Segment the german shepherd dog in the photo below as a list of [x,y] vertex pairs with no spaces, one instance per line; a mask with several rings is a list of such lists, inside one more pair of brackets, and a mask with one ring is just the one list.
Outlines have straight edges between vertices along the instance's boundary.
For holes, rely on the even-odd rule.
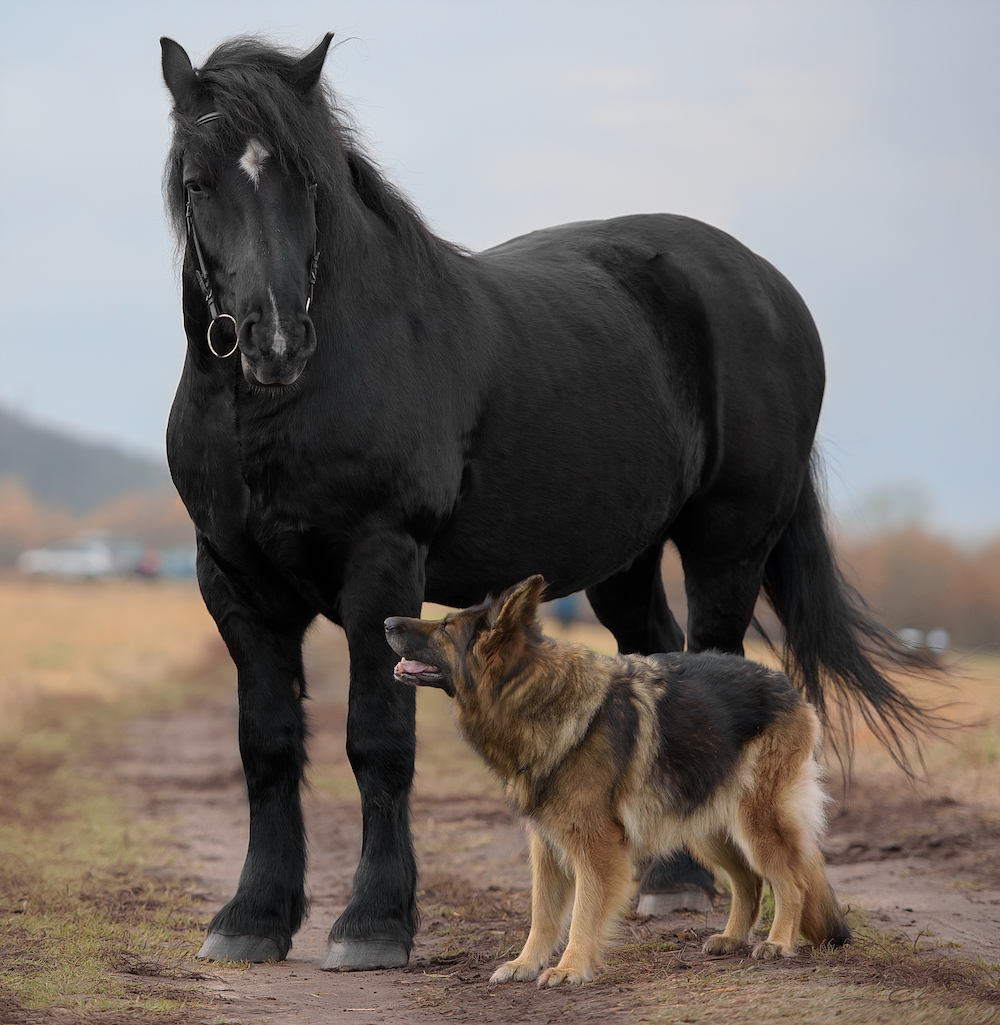
[[[719,954],[745,949],[758,917],[764,879],[772,886],[776,910],[768,938],[753,947],[751,957],[764,959],[793,955],[799,929],[813,945],[846,943],[852,936],[826,877],[818,841],[824,822],[825,795],[816,756],[821,731],[817,716],[783,674],[736,656],[717,653],[603,656],[584,646],[544,638],[536,614],[546,581],[535,575],[496,598],[436,622],[392,617],[384,623],[389,644],[402,657],[394,674],[403,683],[441,688],[453,698],[454,717],[460,732],[505,784],[508,797],[528,822],[532,875],[532,925],[522,953],[492,974],[491,983],[534,980],[542,987],[589,981],[618,916],[630,899],[634,872],[651,856],[667,854],[686,844],[697,859],[727,874],[732,884],[732,910],[724,931],[706,940],[704,951]],[[567,943],[557,966],[544,970],[563,930],[571,898],[573,905]]]

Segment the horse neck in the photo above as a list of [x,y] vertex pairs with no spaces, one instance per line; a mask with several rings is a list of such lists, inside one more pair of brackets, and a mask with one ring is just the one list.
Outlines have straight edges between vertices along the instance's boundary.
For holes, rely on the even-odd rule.
[[455,249],[418,223],[412,213],[401,206],[393,211],[399,222],[393,225],[381,214],[364,203],[348,176],[346,180],[340,180],[318,226],[318,245],[327,281],[332,274],[334,287],[342,302],[350,303],[359,299],[367,305],[375,292],[390,308],[412,291],[426,295],[428,289],[435,290],[436,285],[447,286],[457,269]]

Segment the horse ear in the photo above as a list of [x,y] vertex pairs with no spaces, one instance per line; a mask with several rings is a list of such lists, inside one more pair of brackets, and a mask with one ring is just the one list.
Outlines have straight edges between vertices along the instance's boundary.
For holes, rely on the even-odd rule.
[[315,87],[319,80],[330,43],[335,33],[327,32],[319,44],[311,51],[300,59],[294,71],[291,83],[295,89],[303,95],[308,93]]
[[193,107],[199,98],[200,88],[198,80],[186,51],[178,43],[167,37],[160,37],[162,68],[164,80],[173,97],[177,110],[188,111]]
[[496,615],[494,629],[502,633],[511,632],[534,623],[537,617],[538,606],[547,585],[543,576],[536,574],[517,584],[498,599],[499,609]]

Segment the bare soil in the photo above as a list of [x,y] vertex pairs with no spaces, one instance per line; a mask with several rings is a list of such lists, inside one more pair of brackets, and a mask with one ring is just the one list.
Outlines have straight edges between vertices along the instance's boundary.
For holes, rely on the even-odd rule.
[[[442,732],[443,704],[423,716],[413,806],[414,833],[421,873],[421,926],[410,962],[403,970],[329,974],[318,970],[329,927],[348,901],[361,843],[361,814],[343,750],[346,715],[346,651],[329,631],[310,658],[313,785],[305,801],[311,849],[308,882],[312,910],[285,963],[238,968],[188,963],[208,977],[186,984],[195,999],[210,1001],[211,1012],[193,1011],[186,1021],[330,1023],[475,1022],[592,1022],[629,1012],[637,1020],[709,1020],[698,1016],[663,1019],[664,1007],[681,1008],[682,992],[663,1003],[672,983],[703,973],[709,992],[732,990],[733,970],[814,987],[843,982],[910,987],[961,980],[962,967],[947,968],[952,955],[1000,963],[1000,823],[981,809],[914,791],[899,777],[882,784],[857,778],[848,796],[835,806],[826,845],[832,882],[844,903],[866,912],[872,925],[928,952],[927,972],[919,978],[888,977],[905,969],[857,963],[846,957],[808,953],[773,965],[701,955],[700,940],[725,924],[724,902],[710,915],[679,914],[653,919],[628,918],[598,978],[588,987],[540,992],[532,985],[487,986],[491,971],[523,943],[529,918],[529,875],[522,831],[502,800],[499,787],[470,767],[463,747]],[[205,920],[234,892],[246,847],[248,813],[236,738],[235,687],[188,709],[138,721],[132,726],[127,753],[108,769],[133,800],[137,816],[168,829],[173,849],[159,871],[186,879],[193,904]],[[730,1020],[767,1020],[766,1002],[759,1010]]]

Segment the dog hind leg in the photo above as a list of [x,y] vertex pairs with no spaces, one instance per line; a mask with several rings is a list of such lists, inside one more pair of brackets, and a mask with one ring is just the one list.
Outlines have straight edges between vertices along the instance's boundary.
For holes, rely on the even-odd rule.
[[811,866],[810,850],[815,844],[812,830],[795,801],[783,801],[780,794],[758,792],[743,804],[741,811],[743,834],[740,843],[750,866],[770,883],[775,903],[774,919],[766,941],[758,943],[751,952],[752,958],[764,960],[785,956],[793,956],[802,918]]
[[532,871],[531,924],[527,940],[520,956],[500,966],[491,976],[490,985],[511,981],[530,981],[536,979],[548,961],[552,949],[561,935],[568,908],[573,880],[563,867],[555,852],[530,826],[530,858]]
[[741,850],[731,839],[721,834],[715,834],[709,837],[690,842],[691,849],[696,856],[711,865],[722,869],[728,875],[732,888],[732,905],[730,915],[723,932],[709,937],[703,945],[703,952],[711,954],[729,954],[749,945],[750,933],[758,918],[763,887],[763,879],[748,864]]
[[770,881],[775,903],[774,919],[766,940],[756,944],[751,952],[751,958],[765,960],[794,955],[806,894],[806,871],[801,859],[795,854],[777,863],[770,871]]

